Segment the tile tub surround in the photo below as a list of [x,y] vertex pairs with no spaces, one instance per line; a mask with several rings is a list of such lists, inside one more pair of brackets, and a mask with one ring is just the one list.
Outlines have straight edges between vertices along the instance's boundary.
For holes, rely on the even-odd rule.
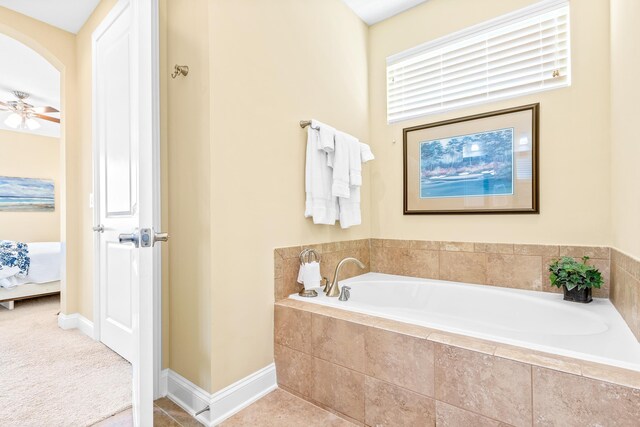
[[367,268],[361,269],[351,263],[344,265],[341,271],[341,279],[356,276],[370,271],[370,239],[357,240],[306,245],[274,249],[274,292],[276,301],[301,290],[302,286],[296,282],[299,269],[299,255],[302,250],[308,248],[316,250],[321,255],[321,275],[331,280],[336,266],[340,260],[346,257],[355,257],[364,263]]
[[275,303],[275,357],[279,386],[358,425],[431,426],[533,426],[561,425],[566,426],[600,425],[633,426],[640,416],[640,372],[631,371],[453,334],[306,302],[286,299]]
[[368,269],[362,270],[352,264],[345,265],[342,278],[347,278],[367,272],[374,272],[522,289],[558,293],[563,290],[550,286],[548,267],[553,260],[563,256],[578,258],[586,255],[590,257],[589,263],[595,266],[602,272],[605,283],[601,289],[593,289],[594,297],[609,297],[611,251],[608,247],[586,246],[461,242],[376,239],[360,240],[279,248],[274,251],[275,293],[276,301],[300,290],[301,286],[296,281],[299,267],[298,256],[303,248],[313,248],[322,255],[321,274],[331,280],[335,266],[344,257],[353,256],[365,263]]
[[615,249],[611,249],[611,284],[610,299],[625,320],[636,337],[640,342],[640,261]]
[[416,277],[548,292],[561,292],[563,290],[550,286],[548,266],[553,260],[563,256],[578,258],[586,255],[590,257],[589,263],[599,268],[603,275],[605,283],[601,289],[594,289],[593,295],[597,297],[608,297],[610,277],[610,249],[605,247],[523,244],[456,242],[371,239],[371,271],[376,272]]

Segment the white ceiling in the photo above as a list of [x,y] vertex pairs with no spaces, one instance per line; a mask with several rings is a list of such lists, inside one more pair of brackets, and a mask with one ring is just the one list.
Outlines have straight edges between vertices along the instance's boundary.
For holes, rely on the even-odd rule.
[[361,19],[369,25],[382,21],[427,1],[428,0],[343,0]]
[[[0,34],[0,100],[5,102],[16,100],[15,96],[10,92],[17,90],[32,94],[26,102],[35,106],[50,106],[60,109],[60,75],[57,69],[32,49],[7,36]],[[60,137],[60,124],[42,120],[37,121],[42,125],[39,129],[27,132],[55,137]],[[0,129],[16,130],[5,125],[4,121],[10,113],[1,110],[0,115]],[[49,115],[59,118],[59,113]]]
[[0,0],[0,6],[7,8],[75,34],[79,31],[101,0]]

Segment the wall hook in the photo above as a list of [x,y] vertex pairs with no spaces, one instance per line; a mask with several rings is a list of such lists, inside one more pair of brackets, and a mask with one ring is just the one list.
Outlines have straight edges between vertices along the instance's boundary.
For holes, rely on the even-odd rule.
[[177,63],[174,67],[174,71],[171,75],[171,76],[174,80],[178,75],[187,76],[189,72],[189,67],[185,65],[177,65]]

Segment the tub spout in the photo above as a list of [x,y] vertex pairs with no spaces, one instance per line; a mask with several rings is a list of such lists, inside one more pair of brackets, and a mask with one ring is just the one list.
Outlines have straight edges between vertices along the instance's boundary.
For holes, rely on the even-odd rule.
[[348,257],[341,260],[336,267],[333,280],[326,293],[327,297],[336,297],[340,295],[339,280],[339,273],[343,265],[349,262],[353,262],[363,269],[367,267],[363,263],[354,257]]

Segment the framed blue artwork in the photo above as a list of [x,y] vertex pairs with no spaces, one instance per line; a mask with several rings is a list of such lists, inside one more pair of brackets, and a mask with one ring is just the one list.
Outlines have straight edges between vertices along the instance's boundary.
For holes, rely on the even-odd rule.
[[478,214],[501,213],[539,213],[538,154],[539,103],[407,128],[403,130],[404,154],[404,214]]
[[51,212],[55,210],[55,189],[53,180],[0,176],[0,212]]

